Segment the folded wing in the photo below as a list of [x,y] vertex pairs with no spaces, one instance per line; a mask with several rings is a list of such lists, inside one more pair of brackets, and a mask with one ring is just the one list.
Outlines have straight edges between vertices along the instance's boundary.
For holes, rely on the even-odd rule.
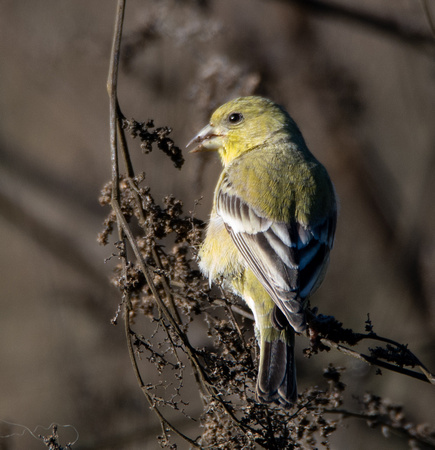
[[222,219],[235,244],[250,268],[269,294],[280,311],[276,311],[275,319],[278,324],[282,322],[281,312],[297,332],[303,331],[306,327],[303,306],[303,300],[315,289],[321,281],[329,260],[329,255],[332,245],[336,222],[335,213],[323,221],[312,226],[299,223],[296,219],[288,223],[273,221],[252,208],[230,189],[225,189],[225,182],[223,188],[219,190],[216,200],[216,212]]

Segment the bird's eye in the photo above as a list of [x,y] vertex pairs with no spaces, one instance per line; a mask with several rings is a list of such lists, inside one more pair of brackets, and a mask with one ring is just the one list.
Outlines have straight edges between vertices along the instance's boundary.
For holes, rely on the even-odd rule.
[[228,117],[228,120],[231,124],[235,124],[239,123],[243,120],[243,116],[241,113],[233,112],[235,113],[231,113]]

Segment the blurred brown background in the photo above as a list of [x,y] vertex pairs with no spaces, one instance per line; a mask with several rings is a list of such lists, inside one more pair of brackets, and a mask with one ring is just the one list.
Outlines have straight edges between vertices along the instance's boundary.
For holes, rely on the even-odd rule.
[[[337,10],[302,7],[291,1],[228,0],[214,1],[127,1],[119,90],[120,105],[125,115],[143,121],[152,118],[157,126],[171,125],[175,142],[181,148],[205,124],[212,109],[232,97],[254,93],[267,96],[286,107],[299,125],[313,153],[327,166],[341,202],[337,238],[327,279],[313,300],[322,313],[334,315],[356,331],[363,331],[368,312],[377,333],[406,344],[435,371],[434,337],[435,333],[435,177],[435,46],[423,1],[411,0],[388,2],[365,0],[357,3],[334,0]],[[161,430],[135,383],[121,326],[110,325],[120,298],[108,281],[114,262],[103,263],[115,248],[98,246],[95,239],[107,211],[98,206],[99,190],[110,177],[108,96],[105,90],[116,2],[80,0],[0,1],[0,231],[1,235],[0,394],[0,419],[33,428],[54,422],[73,425],[81,435],[74,449],[130,449],[159,448],[155,437]],[[303,359],[301,350],[298,366],[301,389],[321,381],[320,368],[331,362],[348,367],[345,377],[350,393],[372,392],[404,405],[409,418],[416,423],[435,422],[435,387],[394,373],[376,377],[374,370],[333,352],[311,360]],[[196,215],[206,220],[220,166],[217,157],[204,158],[188,155],[181,171],[175,169],[163,153],[142,154],[136,142],[131,142],[137,172],[144,169],[156,200],[172,192],[184,202],[186,213],[194,209],[194,201],[204,195]],[[406,448],[405,443],[350,420],[330,439],[335,449]],[[0,439],[0,449],[41,449],[43,443],[27,435]],[[0,422],[0,436],[22,432],[21,428]],[[76,438],[71,429],[59,429],[63,444]],[[308,343],[301,338],[297,343],[300,350]],[[435,4],[426,2],[435,18]],[[202,343],[201,329],[194,342]]]

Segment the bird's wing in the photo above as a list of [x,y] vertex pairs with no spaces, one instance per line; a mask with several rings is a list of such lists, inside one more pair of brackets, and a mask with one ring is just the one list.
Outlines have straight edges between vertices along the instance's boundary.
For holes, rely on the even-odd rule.
[[[222,219],[236,246],[255,275],[267,291],[279,309],[296,331],[301,332],[306,328],[303,307],[303,301],[317,286],[321,281],[329,259],[329,253],[333,243],[336,221],[335,213],[321,222],[312,227],[307,227],[295,220],[289,223],[274,221],[257,212],[232,191],[224,188],[218,191],[216,199],[216,212]],[[279,318],[274,317],[281,323]]]

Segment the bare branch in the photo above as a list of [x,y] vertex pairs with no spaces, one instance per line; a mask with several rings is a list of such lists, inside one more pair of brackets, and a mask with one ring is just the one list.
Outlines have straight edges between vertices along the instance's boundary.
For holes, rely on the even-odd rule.
[[366,27],[372,30],[383,34],[405,44],[413,46],[417,50],[433,55],[435,48],[435,41],[434,36],[409,27],[399,23],[392,19],[383,17],[376,16],[375,14],[363,11],[356,8],[349,8],[343,5],[338,5],[324,1],[318,0],[285,0],[288,2],[296,5],[301,8],[310,12],[310,13],[324,17],[343,19]]

